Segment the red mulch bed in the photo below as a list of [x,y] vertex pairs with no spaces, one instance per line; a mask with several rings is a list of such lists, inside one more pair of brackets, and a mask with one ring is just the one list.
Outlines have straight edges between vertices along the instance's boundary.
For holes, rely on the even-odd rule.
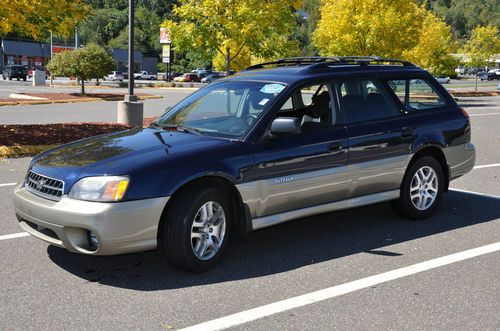
[[148,126],[158,118],[159,117],[145,117],[143,121],[143,125],[146,126]]
[[130,128],[125,125],[109,123],[65,123],[63,124],[29,125],[0,125],[0,146],[47,145],[52,145],[61,144],[101,134],[125,130]]

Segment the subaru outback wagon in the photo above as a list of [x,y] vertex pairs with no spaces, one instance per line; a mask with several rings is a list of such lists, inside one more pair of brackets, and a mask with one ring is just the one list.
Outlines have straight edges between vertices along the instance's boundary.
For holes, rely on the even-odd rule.
[[400,215],[412,219],[426,219],[436,210],[450,181],[470,171],[476,160],[468,115],[428,72],[408,62],[370,57],[314,57],[285,59],[253,66],[232,77],[220,80],[190,95],[149,126],[85,139],[56,148],[36,156],[31,162],[25,180],[15,189],[14,206],[20,226],[32,235],[73,252],[91,255],[111,255],[159,248],[171,264],[182,269],[199,272],[215,267],[227,249],[230,236],[244,237],[252,231],[315,214],[388,201]]

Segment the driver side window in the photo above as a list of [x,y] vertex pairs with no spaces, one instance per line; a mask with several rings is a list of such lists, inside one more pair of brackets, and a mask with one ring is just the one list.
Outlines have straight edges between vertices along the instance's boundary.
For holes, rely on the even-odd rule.
[[315,131],[334,126],[335,120],[336,118],[332,100],[332,95],[329,85],[325,84],[318,84],[316,85],[306,86],[297,91],[295,91],[283,105],[278,113],[277,117],[293,117],[298,118],[301,122],[301,132]]

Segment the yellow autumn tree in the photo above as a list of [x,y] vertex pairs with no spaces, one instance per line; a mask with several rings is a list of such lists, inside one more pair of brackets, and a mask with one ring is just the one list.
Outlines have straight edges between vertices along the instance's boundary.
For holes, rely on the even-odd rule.
[[459,64],[459,60],[452,55],[457,49],[457,42],[452,38],[451,28],[444,22],[433,15],[426,15],[416,44],[413,48],[403,51],[402,57],[424,68],[436,75],[456,75],[454,68]]
[[437,75],[453,68],[449,55],[453,50],[454,45],[450,29],[445,24],[429,11],[419,6],[413,0],[323,0],[320,19],[317,28],[313,34],[313,40],[322,55],[333,55],[344,56],[349,55],[368,56],[373,55],[392,58],[408,58]]
[[180,50],[204,52],[211,54],[220,53],[224,60],[226,73],[230,71],[231,63],[246,49],[254,55],[265,58],[288,55],[291,45],[288,37],[292,32],[296,22],[293,9],[300,7],[301,1],[293,0],[275,0],[271,1],[253,0],[179,0],[179,5],[173,8],[173,18],[165,21],[162,25],[170,30],[174,46]]
[[84,19],[89,9],[84,0],[1,0],[0,13],[0,36],[4,36],[9,33],[13,32],[32,37],[37,40],[49,31],[66,36],[70,34],[76,25]]

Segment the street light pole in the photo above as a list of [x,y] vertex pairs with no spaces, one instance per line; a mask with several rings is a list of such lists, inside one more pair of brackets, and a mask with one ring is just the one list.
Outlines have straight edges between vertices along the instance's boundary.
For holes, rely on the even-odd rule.
[[134,94],[134,69],[133,71],[134,63],[134,0],[129,0],[129,26],[128,61],[128,95],[125,95],[124,101],[118,101],[117,118],[117,122],[125,124],[134,127],[143,127],[143,102],[138,102],[138,98]]
[[134,78],[133,74],[134,72],[133,68],[134,64],[134,23],[135,7],[134,9],[135,4],[135,0],[129,0],[129,42],[128,47],[129,45],[128,54],[128,95],[131,96],[134,94]]

